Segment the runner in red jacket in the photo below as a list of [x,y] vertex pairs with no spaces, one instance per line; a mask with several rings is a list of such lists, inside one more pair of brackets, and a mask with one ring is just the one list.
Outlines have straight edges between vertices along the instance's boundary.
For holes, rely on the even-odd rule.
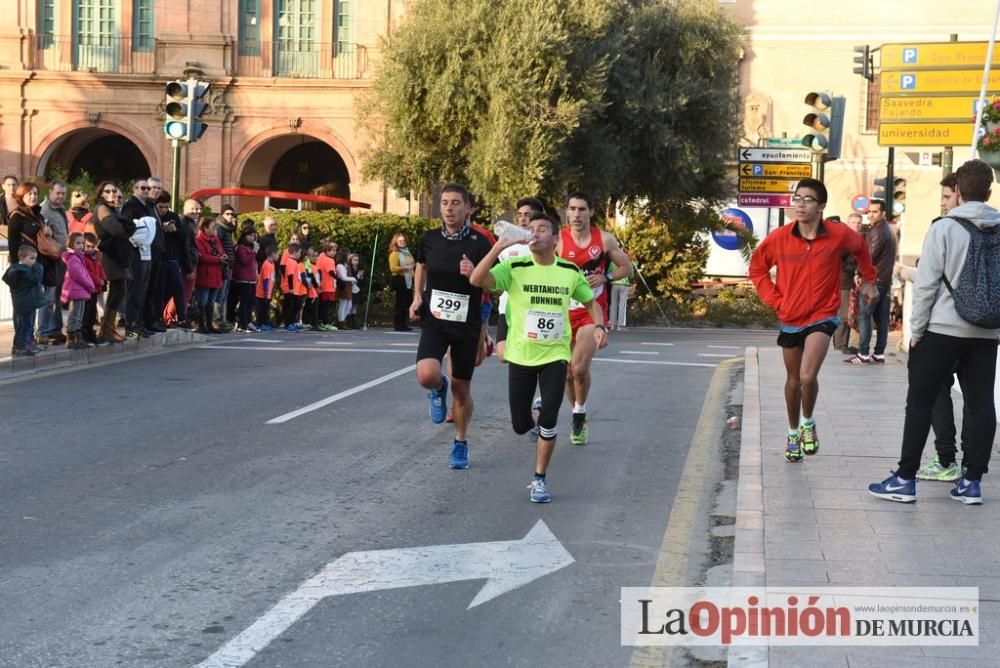
[[[818,373],[829,348],[831,337],[840,321],[837,315],[840,302],[840,262],[845,251],[857,259],[858,269],[863,279],[862,296],[865,301],[877,300],[876,274],[867,245],[861,236],[842,223],[821,219],[827,200],[827,190],[821,181],[803,178],[798,184],[792,199],[795,221],[768,235],[755,251],[750,262],[749,274],[762,300],[776,311],[780,326],[777,342],[782,349],[786,372],[785,395],[789,426],[785,457],[788,462],[800,462],[804,455],[816,454],[820,446],[813,413],[818,394]],[[771,267],[777,267],[777,284],[770,277]]]

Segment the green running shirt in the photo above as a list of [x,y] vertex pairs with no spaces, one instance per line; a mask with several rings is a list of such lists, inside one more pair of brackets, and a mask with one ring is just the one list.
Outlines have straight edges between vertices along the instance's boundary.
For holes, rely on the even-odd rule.
[[529,256],[506,259],[492,268],[491,273],[496,283],[495,291],[506,291],[508,295],[507,315],[508,333],[504,357],[513,363],[525,366],[539,366],[556,361],[571,361],[571,329],[569,319],[570,298],[585,304],[593,299],[593,292],[583,274],[575,264],[557,257],[552,265],[539,265]]

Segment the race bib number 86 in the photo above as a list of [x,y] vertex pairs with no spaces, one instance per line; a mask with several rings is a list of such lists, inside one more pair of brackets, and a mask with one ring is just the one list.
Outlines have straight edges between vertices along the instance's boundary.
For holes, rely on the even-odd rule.
[[437,290],[432,290],[431,297],[430,313],[435,319],[454,322],[466,322],[467,318],[470,299],[469,295]]
[[528,311],[526,315],[525,324],[525,335],[527,339],[532,340],[549,341],[561,339],[564,335],[564,327],[563,314],[559,313]]

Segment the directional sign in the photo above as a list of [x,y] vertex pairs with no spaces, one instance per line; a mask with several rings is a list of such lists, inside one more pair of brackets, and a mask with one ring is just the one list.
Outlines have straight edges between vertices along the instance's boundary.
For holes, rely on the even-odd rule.
[[794,192],[799,179],[789,180],[780,179],[746,178],[739,178],[739,191],[742,193],[785,193]]
[[[984,42],[957,42],[894,44],[882,44],[880,51],[881,70],[904,69],[911,70],[925,68],[934,69],[957,68],[955,69],[984,67],[989,43]],[[993,57],[993,68],[1000,66],[1000,51],[995,51]]]
[[945,121],[972,122],[978,106],[978,98],[970,97],[883,97],[880,101],[880,122],[908,122]]
[[967,145],[971,143],[973,134],[973,121],[962,123],[879,123],[879,146],[948,146]]
[[764,194],[740,193],[738,196],[738,206],[743,207],[760,208],[783,207],[789,207],[791,204],[791,194]]
[[782,138],[767,138],[766,141],[767,147],[772,148],[803,148],[802,138]]
[[804,147],[801,150],[776,148],[738,148],[737,155],[739,160],[745,162],[767,162],[790,163],[810,163],[812,160],[812,152]]
[[739,172],[741,176],[748,177],[761,177],[797,179],[811,177],[811,165],[800,163],[740,163]]
[[330,563],[296,590],[286,596],[260,618],[195,668],[238,668],[253,660],[257,654],[325,598],[340,595],[469,580],[487,580],[470,604],[472,608],[574,563],[573,558],[540,519],[522,540],[432,546],[349,553]]
[[[983,74],[982,70],[940,70],[924,71],[913,70],[909,71],[881,71],[880,76],[880,95],[887,96],[922,95],[928,93],[962,93],[978,95],[981,86]],[[995,94],[1000,92],[1000,71],[991,71],[987,94]]]

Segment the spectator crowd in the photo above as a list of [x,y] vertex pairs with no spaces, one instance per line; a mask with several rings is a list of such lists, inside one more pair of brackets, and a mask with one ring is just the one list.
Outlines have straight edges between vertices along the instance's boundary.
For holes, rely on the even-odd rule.
[[[308,223],[301,223],[284,247],[279,249],[276,220],[266,216],[259,231],[254,220],[242,220],[233,206],[224,204],[218,216],[204,215],[201,201],[186,199],[180,212],[171,211],[171,198],[157,176],[135,180],[129,197],[112,181],[101,182],[93,194],[77,190],[68,193],[64,181],[52,181],[41,203],[38,184],[6,175],[0,200],[0,222],[7,226],[9,266],[3,277],[12,295],[15,334],[12,356],[33,356],[48,346],[63,345],[74,350],[121,342],[128,337],[145,338],[174,327],[187,328],[205,334],[270,331],[279,326],[292,333],[308,329],[323,331],[357,328],[356,315],[367,273],[358,255],[330,240],[314,238]],[[397,261],[392,273],[403,282],[397,290],[397,311],[412,298],[412,261],[400,261],[400,244],[390,249],[390,262]],[[407,329],[406,322],[396,319],[396,329]]]

